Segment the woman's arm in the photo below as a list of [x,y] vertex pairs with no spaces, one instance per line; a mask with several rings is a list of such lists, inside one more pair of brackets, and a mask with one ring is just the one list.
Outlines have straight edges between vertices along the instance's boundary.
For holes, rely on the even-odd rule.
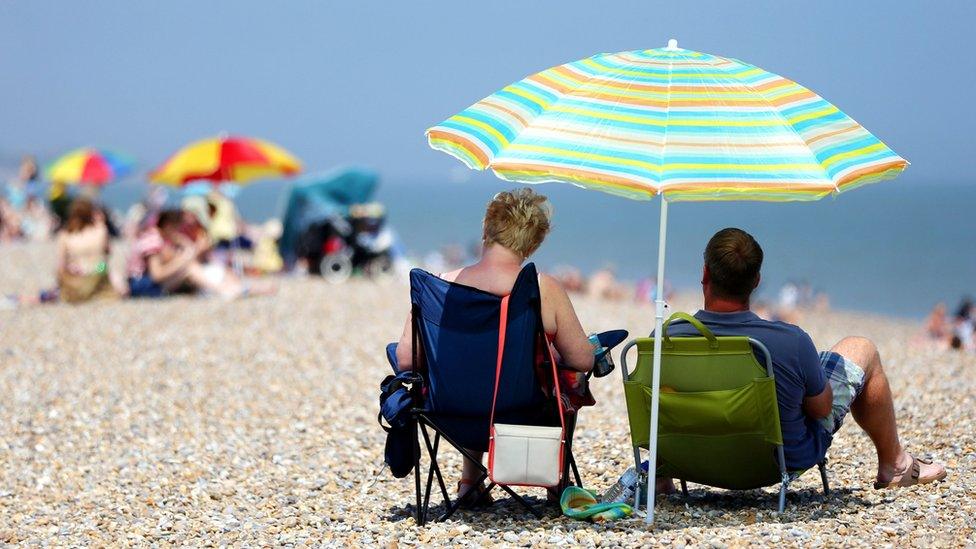
[[583,372],[589,372],[594,366],[593,347],[584,331],[567,294],[555,279],[546,275],[540,275],[540,287],[542,295],[542,303],[544,317],[547,309],[551,310],[556,322],[555,337],[553,343],[561,358],[563,364],[573,369]]
[[180,271],[196,259],[196,252],[194,247],[188,247],[183,249],[175,256],[168,260],[164,260],[162,252],[150,256],[147,261],[148,271],[151,278],[158,283],[163,283]]
[[400,371],[407,371],[412,370],[413,366],[412,361],[413,357],[412,352],[412,313],[409,313],[403,331],[396,350],[397,365]]
[[63,275],[68,273],[68,258],[66,240],[63,232],[59,232],[57,237],[56,246],[56,258],[57,256],[56,270],[57,278],[60,279]]

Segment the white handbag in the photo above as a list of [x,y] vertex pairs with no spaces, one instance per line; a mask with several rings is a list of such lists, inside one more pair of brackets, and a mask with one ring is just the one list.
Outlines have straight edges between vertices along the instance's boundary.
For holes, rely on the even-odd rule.
[[502,298],[498,353],[494,394],[491,413],[488,470],[491,481],[500,485],[549,487],[558,485],[562,476],[565,426],[555,362],[547,343],[543,343],[552,369],[555,392],[560,420],[560,426],[553,427],[547,426],[504,424],[494,422],[495,403],[498,394],[507,322],[508,296]]

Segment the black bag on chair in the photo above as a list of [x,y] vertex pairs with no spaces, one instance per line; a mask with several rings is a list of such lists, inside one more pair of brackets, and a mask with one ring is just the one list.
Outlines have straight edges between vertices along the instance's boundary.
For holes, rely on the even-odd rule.
[[413,469],[416,456],[420,450],[416,432],[416,421],[410,412],[414,402],[412,389],[423,380],[420,376],[408,371],[389,376],[381,383],[379,423],[387,433],[385,448],[385,460],[395,478],[402,478],[410,474]]

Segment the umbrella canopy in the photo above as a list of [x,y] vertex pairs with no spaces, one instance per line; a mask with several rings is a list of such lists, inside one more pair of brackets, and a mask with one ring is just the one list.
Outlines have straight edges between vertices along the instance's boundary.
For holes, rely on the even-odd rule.
[[453,155],[473,169],[491,168],[501,179],[522,182],[562,181],[635,199],[648,199],[661,192],[670,200],[810,200],[897,175],[908,163],[843,112],[800,84],[741,61],[674,47],[599,55],[544,70],[498,91],[427,131],[430,146]]
[[178,151],[160,166],[150,173],[150,181],[170,185],[183,185],[191,181],[199,180],[244,183],[258,179],[295,175],[301,171],[301,162],[290,153],[279,146],[263,140],[245,137],[218,137],[201,140],[188,145]]
[[132,159],[127,156],[112,151],[88,147],[77,149],[63,155],[49,165],[46,171],[46,178],[53,183],[60,184],[76,184],[98,186],[102,186],[111,181],[123,177],[129,173],[133,165]]
[[[453,155],[473,169],[491,168],[501,179],[527,183],[551,181],[565,182],[634,199],[648,199],[662,193],[658,256],[655,334],[661,334],[665,308],[663,294],[668,202],[683,200],[812,200],[898,175],[908,163],[838,108],[799,84],[741,61],[683,49],[672,39],[666,48],[598,55],[542,71],[504,88],[427,131],[430,146]],[[661,337],[655,337],[648,463],[656,463],[661,347]],[[649,524],[654,518],[655,467],[650,467],[647,499]]]

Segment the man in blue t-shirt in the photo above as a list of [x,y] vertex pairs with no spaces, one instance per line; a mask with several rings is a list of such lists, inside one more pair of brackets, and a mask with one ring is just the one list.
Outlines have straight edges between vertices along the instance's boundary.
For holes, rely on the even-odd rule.
[[[875,488],[899,487],[932,482],[946,477],[945,468],[940,464],[917,458],[906,452],[899,442],[891,392],[877,348],[870,340],[859,337],[845,337],[828,351],[818,352],[809,335],[798,327],[788,323],[767,321],[750,311],[750,296],[759,283],[763,254],[761,247],[751,235],[737,228],[726,228],[716,233],[706,245],[702,281],[705,308],[694,315],[716,335],[748,336],[760,341],[768,348],[772,356],[787,467],[791,470],[803,470],[816,464],[823,459],[835,433],[849,411],[877,448],[878,465]],[[668,330],[671,336],[699,335],[697,329],[687,322],[674,322]]]

